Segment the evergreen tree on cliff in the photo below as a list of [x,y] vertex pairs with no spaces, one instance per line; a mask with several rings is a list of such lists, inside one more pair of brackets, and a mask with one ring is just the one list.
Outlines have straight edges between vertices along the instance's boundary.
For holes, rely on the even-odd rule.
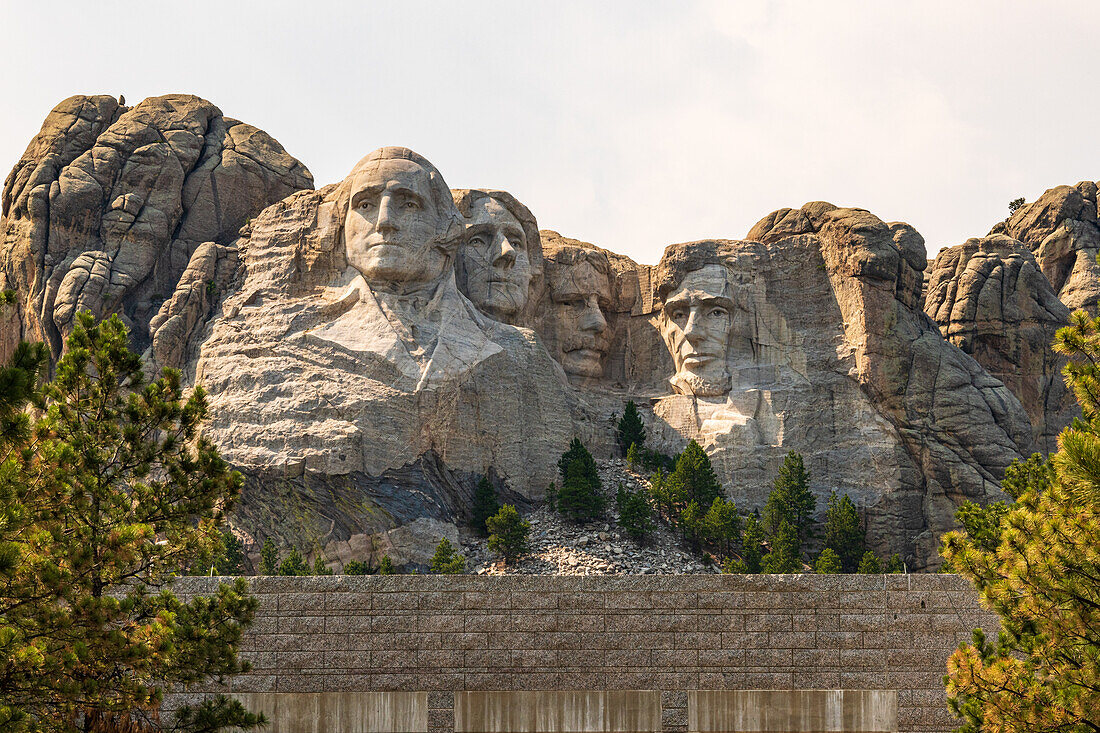
[[832,550],[838,558],[843,572],[853,573],[858,567],[864,552],[865,534],[857,508],[847,494],[839,495],[834,490],[828,499],[824,532],[824,543],[826,548]]
[[485,523],[488,518],[496,514],[500,510],[500,505],[497,499],[495,491],[487,476],[482,476],[474,493],[471,511],[471,527],[483,537],[489,534]]
[[630,400],[626,404],[623,414],[618,423],[618,441],[624,455],[628,452],[632,445],[636,446],[638,451],[644,447],[646,432],[634,401]]
[[686,501],[696,501],[702,507],[709,507],[722,493],[721,487],[707,455],[696,441],[691,440],[677,460],[675,470],[668,476],[667,481],[674,486],[676,490],[682,493]]
[[1100,731],[1100,321],[1079,310],[1056,336],[1055,350],[1071,359],[1063,371],[1081,406],[1084,417],[1062,432],[1050,471],[1038,460],[1020,466],[1013,477],[1016,500],[1003,514],[996,529],[985,518],[975,526],[980,528],[977,537],[965,531],[946,534],[942,552],[955,570],[975,584],[985,604],[1000,616],[1002,631],[993,642],[976,629],[973,644],[961,646],[948,660],[947,693],[951,707],[964,722],[959,731],[1001,733],[1031,731]]
[[[239,491],[240,478],[195,431],[207,411],[201,388],[184,397],[177,372],[167,371],[156,381],[144,385],[139,357],[128,350],[128,332],[116,316],[97,325],[88,313],[80,313],[54,378],[40,394],[29,388],[42,365],[41,352],[20,346],[13,369],[0,373],[0,426],[3,431],[0,477],[0,729],[48,731],[155,729],[160,727],[157,710],[165,686],[223,677],[248,669],[236,656],[241,630],[251,622],[256,604],[242,580],[220,587],[213,596],[180,601],[166,587],[172,574],[215,555],[222,545],[218,525]],[[263,721],[236,702],[220,697],[181,711],[177,723],[184,730],[213,730],[232,725],[250,728]],[[45,407],[33,419],[18,411],[22,402]]]
[[601,490],[602,486],[595,461],[579,439],[574,438],[568,450],[563,454],[558,463],[563,483],[557,493],[556,504],[559,511],[574,522],[585,522],[600,516],[604,510],[606,502]]
[[801,454],[791,451],[786,457],[780,469],[763,512],[763,523],[768,532],[775,536],[784,521],[788,522],[795,532],[800,544],[806,540],[817,501],[809,489],[810,474],[805,468]]

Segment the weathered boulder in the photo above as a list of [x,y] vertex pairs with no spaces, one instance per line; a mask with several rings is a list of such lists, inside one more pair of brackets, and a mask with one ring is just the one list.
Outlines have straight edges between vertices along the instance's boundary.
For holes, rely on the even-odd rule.
[[1028,247],[1006,235],[993,235],[941,250],[931,267],[925,311],[935,321],[946,338],[974,358],[992,375],[1001,380],[1019,399],[1029,415],[1035,441],[1032,449],[1048,453],[1056,449],[1057,434],[1080,412],[1060,373],[1065,361],[1050,349],[1056,331],[1068,323],[1070,311],[1058,298]]
[[1005,222],[994,227],[992,233],[1003,233],[1023,243],[1032,251],[1041,269],[1062,302],[1069,308],[1095,307],[1100,301],[1100,264],[1096,263],[1100,249],[1100,224],[1097,213],[1097,183],[1084,181],[1072,186],[1063,185],[1048,190],[1035,202],[1022,206]]
[[[5,181],[0,229],[0,285],[19,293],[19,329],[2,338],[46,341],[56,358],[78,310],[88,310],[100,318],[116,312],[130,325],[135,345],[141,350],[157,340],[157,329],[166,328],[153,355],[167,366],[180,366],[187,345],[217,299],[213,290],[223,287],[233,270],[231,248],[241,226],[267,206],[302,188],[313,188],[310,172],[261,129],[226,117],[213,104],[188,94],[148,98],[131,109],[108,96],[72,96],[53,110]],[[195,296],[204,287],[211,287],[210,297]]]

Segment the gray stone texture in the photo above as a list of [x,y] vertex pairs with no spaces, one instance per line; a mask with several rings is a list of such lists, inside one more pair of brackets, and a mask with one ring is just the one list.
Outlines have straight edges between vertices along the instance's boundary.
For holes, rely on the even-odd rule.
[[188,94],[151,97],[130,109],[112,97],[78,95],[59,103],[4,182],[0,228],[0,286],[20,293],[18,326],[0,333],[0,342],[13,343],[20,339],[44,341],[58,356],[78,310],[88,310],[100,318],[118,312],[131,329],[139,349],[158,343],[153,352],[166,366],[182,367],[184,354],[217,301],[235,267],[234,242],[247,219],[296,190],[314,186],[310,172],[262,130],[227,117],[212,103]]
[[939,326],[944,337],[973,357],[993,376],[1002,381],[1021,402],[1028,413],[1034,438],[1033,450],[1049,453],[1057,449],[1056,436],[1081,412],[1071,392],[1065,386],[1061,372],[1067,360],[1055,354],[1051,347],[1056,331],[1069,323],[1070,309],[1061,302],[1027,245],[1000,233],[941,250],[930,267],[924,310]]
[[[263,577],[250,579],[260,604],[255,624],[242,641],[242,655],[253,663],[252,671],[228,681],[233,693],[395,691],[428,692],[429,730],[454,730],[455,692],[657,690],[661,696],[662,731],[687,731],[689,692],[711,690],[896,690],[897,731],[947,732],[956,726],[946,707],[942,681],[947,656],[979,626],[994,633],[998,620],[981,609],[969,584],[953,575],[831,576],[753,576],[483,577],[471,576]],[[209,591],[218,579],[186,577],[175,586],[182,593]],[[172,697],[169,706],[204,692],[194,688]]]

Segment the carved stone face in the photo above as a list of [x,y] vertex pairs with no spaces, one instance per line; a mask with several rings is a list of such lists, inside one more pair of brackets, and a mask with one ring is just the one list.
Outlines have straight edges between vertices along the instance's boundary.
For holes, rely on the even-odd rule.
[[443,223],[443,213],[438,211],[432,199],[430,173],[413,161],[401,159],[383,159],[355,173],[344,230],[345,244],[348,263],[359,271],[369,284],[432,282],[441,276],[449,262],[449,255],[437,242]]
[[678,288],[666,297],[661,316],[661,332],[667,346],[673,357],[677,372],[670,381],[676,392],[700,396],[716,396],[726,394],[730,389],[730,378],[726,361],[726,354],[732,323],[730,288],[724,267],[717,265],[708,265],[685,276]]
[[609,306],[611,292],[608,277],[591,263],[583,259],[573,265],[557,268],[551,280],[551,296],[555,307],[562,366],[567,374],[590,378],[602,376],[603,363],[610,346],[608,326],[603,309]]
[[527,240],[521,223],[496,199],[486,196],[478,199],[472,204],[467,226],[467,240],[461,255],[466,277],[467,295],[479,309],[499,320],[509,321],[519,313],[527,302],[532,272]]

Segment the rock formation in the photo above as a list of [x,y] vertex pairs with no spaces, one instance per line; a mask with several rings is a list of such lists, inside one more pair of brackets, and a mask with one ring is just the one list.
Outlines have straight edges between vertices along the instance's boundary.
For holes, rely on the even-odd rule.
[[1070,310],[1059,300],[1030,250],[1023,244],[1004,235],[993,235],[941,250],[931,267],[925,311],[939,325],[943,336],[977,360],[992,375],[998,378],[1019,398],[1029,415],[1035,441],[1033,449],[1046,453],[1055,450],[1057,434],[1080,412],[1072,395],[1067,390],[1060,372],[1065,362],[1050,349],[1056,330],[1068,323]]
[[745,508],[760,507],[785,453],[793,449],[803,454],[821,507],[832,488],[849,493],[867,512],[869,536],[879,552],[899,552],[915,566],[935,564],[937,535],[953,525],[953,511],[962,499],[984,501],[999,496],[999,479],[1009,462],[1020,455],[1031,439],[1026,413],[1011,393],[971,358],[946,342],[918,308],[925,261],[923,240],[909,225],[885,223],[865,211],[815,203],[770,214],[753,228],[746,241],[713,240],[670,246],[655,274],[656,324],[673,354],[675,369],[668,373],[672,395],[655,399],[653,433],[671,451],[691,437],[704,446],[726,483],[727,493]]
[[1071,309],[1096,306],[1100,301],[1100,265],[1096,262],[1100,250],[1100,222],[1097,215],[1097,183],[1085,181],[1072,186],[1059,186],[1048,190],[1037,200],[1018,209],[1006,222],[996,225],[990,233],[1003,233],[1025,244],[1033,253],[1042,271],[1064,305]]
[[802,452],[822,509],[830,490],[847,491],[866,512],[870,544],[883,555],[899,551],[912,569],[936,566],[938,534],[950,528],[959,502],[996,500],[1005,466],[1036,447],[1046,448],[1072,412],[1046,344],[1069,307],[1100,302],[1095,260],[1100,241],[1094,184],[1054,189],[1001,225],[1004,233],[943,251],[930,269],[921,235],[906,223],[885,223],[867,211],[817,202],[768,214],[742,241],[718,239],[671,245],[654,267],[539,227],[533,214],[510,194],[489,188],[451,191],[432,163],[406,148],[382,148],[367,156],[340,182],[314,191],[309,173],[271,138],[195,97],[167,95],[127,108],[109,97],[75,97],[56,107],[6,182],[0,226],[0,285],[20,294],[0,319],[0,351],[21,338],[46,340],[57,355],[77,309],[124,316],[152,366],[178,366],[210,394],[211,418],[204,429],[247,480],[234,520],[242,531],[342,561],[390,556],[398,564],[425,564],[440,535],[456,540],[479,477],[487,475],[506,500],[532,507],[557,477],[556,459],[576,435],[601,459],[615,453],[615,422],[628,398],[640,405],[652,448],[672,455],[693,438],[706,448],[728,493],[743,511],[762,507],[786,452]]
[[111,96],[69,97],[52,111],[5,182],[0,227],[0,287],[14,289],[19,295],[19,329],[3,335],[2,340],[44,340],[57,357],[77,311],[88,310],[100,317],[116,312],[130,325],[136,347],[155,344],[155,356],[166,365],[179,366],[197,324],[206,317],[236,266],[234,241],[246,220],[296,190],[313,187],[310,172],[262,130],[226,117],[213,104],[192,95],[152,97],[129,109]]

